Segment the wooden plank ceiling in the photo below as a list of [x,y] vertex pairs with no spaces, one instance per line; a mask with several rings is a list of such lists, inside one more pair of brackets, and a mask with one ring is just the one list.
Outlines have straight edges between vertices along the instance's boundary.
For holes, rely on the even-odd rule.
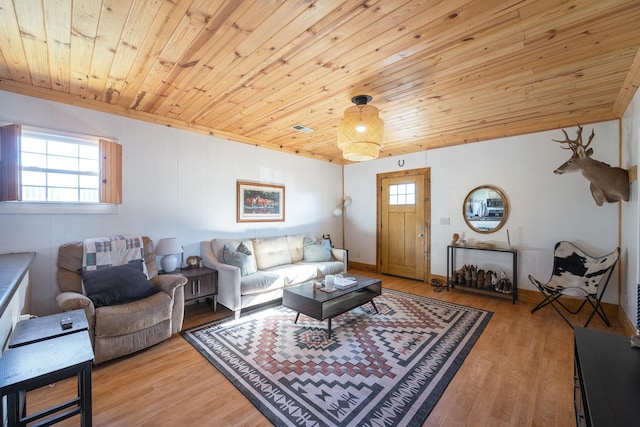
[[[337,123],[355,95],[369,94],[385,123],[385,144],[380,156],[399,155],[433,148],[620,118],[640,83],[640,0],[441,0],[55,0],[0,0],[0,89],[192,130],[313,158],[344,163],[336,144]],[[315,130],[303,134],[290,128],[298,123]]]

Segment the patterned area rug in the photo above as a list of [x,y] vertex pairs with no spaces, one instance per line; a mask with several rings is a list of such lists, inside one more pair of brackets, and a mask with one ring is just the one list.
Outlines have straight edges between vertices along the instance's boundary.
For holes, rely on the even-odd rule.
[[252,313],[237,320],[228,320],[202,326],[183,332],[183,336],[219,370],[276,426],[419,426],[426,419],[492,316],[490,312],[391,290],[383,289],[383,294],[374,300],[379,311],[375,313],[370,303],[333,319],[332,337],[328,339],[327,324],[302,315],[295,325],[296,312],[280,306]]

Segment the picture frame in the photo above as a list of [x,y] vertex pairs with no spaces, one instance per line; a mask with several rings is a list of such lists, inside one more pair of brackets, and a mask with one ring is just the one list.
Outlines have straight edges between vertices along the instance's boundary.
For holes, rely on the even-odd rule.
[[237,181],[237,222],[283,222],[285,219],[285,186],[281,185],[260,183],[245,181]]

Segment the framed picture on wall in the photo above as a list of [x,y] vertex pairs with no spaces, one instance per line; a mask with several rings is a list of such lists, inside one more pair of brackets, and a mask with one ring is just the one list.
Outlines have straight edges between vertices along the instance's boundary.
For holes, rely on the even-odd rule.
[[281,185],[267,184],[243,181],[237,181],[237,222],[276,222],[285,220],[285,187]]

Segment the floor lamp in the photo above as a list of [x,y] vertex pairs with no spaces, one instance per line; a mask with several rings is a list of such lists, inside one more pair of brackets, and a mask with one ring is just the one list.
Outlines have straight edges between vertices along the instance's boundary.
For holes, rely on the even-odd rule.
[[333,211],[333,215],[337,217],[342,216],[342,245],[343,249],[346,249],[345,234],[345,225],[346,211],[346,207],[352,204],[352,198],[349,196],[343,196],[339,203]]

